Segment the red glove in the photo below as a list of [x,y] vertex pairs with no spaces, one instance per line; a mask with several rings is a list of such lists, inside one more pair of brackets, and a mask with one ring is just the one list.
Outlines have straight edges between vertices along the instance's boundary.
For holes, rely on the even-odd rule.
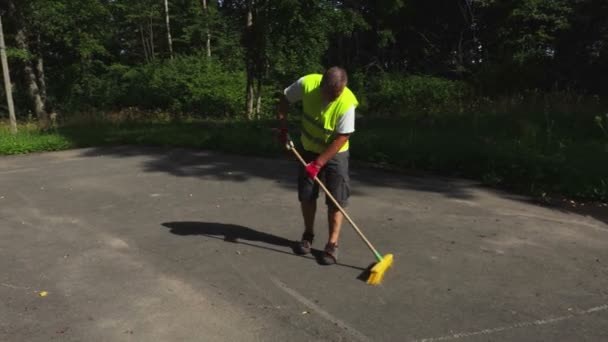
[[283,146],[285,146],[287,143],[288,137],[288,133],[287,128],[281,128],[280,131],[280,141]]
[[317,176],[320,171],[322,167],[322,165],[316,161],[313,161],[306,165],[306,171],[308,175],[311,179],[313,179]]

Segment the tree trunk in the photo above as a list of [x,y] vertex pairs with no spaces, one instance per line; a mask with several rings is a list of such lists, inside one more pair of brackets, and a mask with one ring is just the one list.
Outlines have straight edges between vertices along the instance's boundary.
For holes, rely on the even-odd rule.
[[[48,113],[46,112],[44,103],[41,96],[40,90],[38,86],[31,59],[26,59],[24,62],[24,71],[28,88],[28,93],[34,104],[35,113],[39,121],[39,125],[43,128],[48,128],[49,122]],[[23,27],[19,27],[15,38],[18,48],[30,52],[29,48]]]
[[149,58],[148,50],[145,37],[144,36],[143,25],[140,24],[140,31],[142,43],[143,50],[146,63],[149,63],[150,59]]
[[259,118],[261,112],[262,96],[262,81],[259,77],[258,80],[256,94],[256,106],[255,113],[257,118]]
[[168,0],[163,1],[165,5],[166,23],[167,35],[169,51],[170,53],[170,58],[173,59],[173,50],[171,34],[170,26],[169,9],[168,4]]
[[460,37],[458,43],[457,60],[458,58],[458,67],[459,71],[462,67],[463,69],[464,61],[464,54],[463,47],[464,35],[464,31],[463,29],[460,33]]
[[150,18],[149,21],[149,37],[150,35],[149,42],[151,57],[151,59],[154,60],[155,58],[154,38],[154,36],[152,22],[152,18]]
[[247,11],[245,35],[245,39],[246,47],[248,50],[246,54],[246,67],[247,75],[246,98],[246,115],[247,119],[252,119],[253,115],[254,101],[255,94],[254,93],[255,76],[254,69],[254,61],[251,57],[254,47],[252,47],[253,39],[253,0],[248,0],[247,5]]
[[206,23],[205,22],[206,28],[206,47],[207,57],[211,57],[211,37],[209,25],[209,20],[210,16],[209,15],[209,11],[208,7],[207,0],[201,0],[204,13],[205,13],[205,17]]
[[247,69],[247,75],[246,98],[246,118],[248,119],[252,119],[253,117],[254,100],[255,96],[254,85],[254,76],[250,66]]
[[7,101],[8,111],[9,109],[10,130],[12,134],[16,134],[17,132],[16,118],[14,108],[12,93],[12,86],[10,78],[9,66],[7,60],[5,44],[2,25],[1,16],[0,17],[0,56],[3,72],[5,89]]
[[44,68],[44,63],[41,48],[40,33],[37,37],[38,53],[36,67],[37,79],[41,97],[43,103],[47,106],[47,89]]

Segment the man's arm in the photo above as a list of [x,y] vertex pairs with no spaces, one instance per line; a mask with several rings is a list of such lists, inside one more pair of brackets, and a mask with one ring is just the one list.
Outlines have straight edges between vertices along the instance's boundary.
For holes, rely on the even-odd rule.
[[348,141],[350,137],[350,134],[339,134],[325,151],[317,157],[316,162],[322,166],[326,164],[329,160],[333,158]]
[[337,136],[327,149],[317,158],[317,162],[324,165],[338,153],[343,146],[347,143],[349,139],[351,134],[355,131],[355,105],[347,110],[337,123],[336,130]]
[[[281,140],[286,140],[287,132],[287,115],[290,103],[293,103],[302,99],[303,94],[302,77],[284,90],[279,102],[277,110],[277,117],[279,121],[280,125],[281,135]],[[283,141],[284,144],[287,141]]]

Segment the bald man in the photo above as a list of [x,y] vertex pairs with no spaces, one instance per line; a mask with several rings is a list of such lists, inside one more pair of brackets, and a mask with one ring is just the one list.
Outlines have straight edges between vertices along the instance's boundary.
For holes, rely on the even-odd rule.
[[[312,74],[302,77],[285,89],[279,105],[278,116],[281,126],[281,140],[284,145],[287,139],[286,117],[289,105],[298,101],[302,102],[303,108],[301,140],[304,158],[308,163],[306,167],[301,167],[298,177],[298,195],[304,221],[304,232],[301,239],[294,248],[297,254],[304,255],[310,253],[315,236],[314,225],[319,187],[313,179],[317,176],[322,180],[330,192],[342,207],[346,207],[350,195],[349,160],[349,139],[355,128],[355,110],[358,105],[356,97],[347,87],[348,78],[345,70],[338,67],[332,67],[323,74]],[[325,265],[336,264],[338,256],[338,244],[343,215],[327,197],[329,235],[321,261]]]

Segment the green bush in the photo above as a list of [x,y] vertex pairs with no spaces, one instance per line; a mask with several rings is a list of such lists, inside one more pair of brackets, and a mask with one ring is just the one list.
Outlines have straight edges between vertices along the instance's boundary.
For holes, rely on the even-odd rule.
[[466,83],[429,76],[412,76],[381,74],[372,77],[364,84],[363,97],[366,102],[364,109],[369,113],[384,116],[425,116],[448,113],[462,113],[471,94],[471,90]]
[[482,180],[486,183],[536,195],[557,193],[575,198],[604,201],[608,199],[608,136],[603,137],[600,127],[583,139],[571,132],[556,130],[549,135],[545,128],[521,129],[520,124],[507,115],[490,114],[477,117],[476,122],[463,116],[449,116],[438,122],[421,124],[415,118],[381,119],[369,120],[359,125],[357,131],[352,140],[352,156],[354,160],[362,160],[384,165],[435,172],[443,175],[458,176]]
[[[204,56],[182,56],[168,61],[160,61],[133,67],[117,64],[107,67],[103,75],[88,82],[90,96],[82,92],[77,92],[78,96],[70,98],[70,108],[89,109],[89,107],[100,109],[118,109],[128,107],[135,107],[148,110],[167,110],[176,113],[186,113],[196,116],[214,117],[221,116],[233,116],[244,111],[245,105],[245,86],[246,80],[244,72],[230,70],[217,60],[209,59]],[[86,103],[86,107],[80,105]]]

